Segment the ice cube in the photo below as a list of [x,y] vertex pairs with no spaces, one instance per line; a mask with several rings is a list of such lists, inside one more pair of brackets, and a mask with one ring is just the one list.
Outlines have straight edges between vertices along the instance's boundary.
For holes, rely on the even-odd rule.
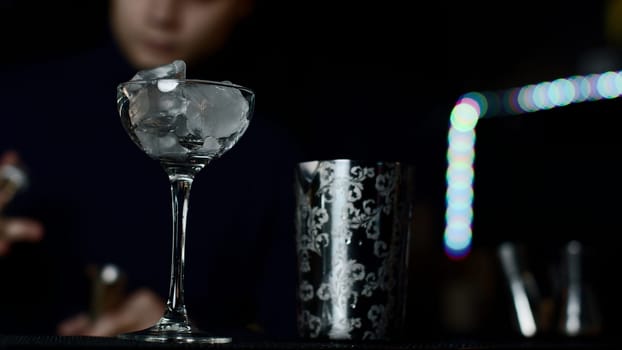
[[171,63],[156,67],[152,69],[147,69],[137,72],[131,80],[144,80],[167,79],[165,78],[174,79],[186,79],[186,63],[182,60],[176,60]]
[[225,86],[213,85],[187,85],[182,88],[182,94],[186,97],[189,102],[186,112],[187,120],[187,124],[189,131],[204,138],[208,136],[218,138],[228,137],[244,129],[248,122],[247,118],[249,109],[249,105],[247,100],[237,88]]
[[164,92],[164,93],[173,91],[178,85],[179,81],[175,79],[160,79],[162,80],[158,80],[157,85],[158,89],[162,92]]
[[139,123],[145,116],[161,113],[172,115],[184,114],[188,103],[176,90],[178,83],[177,79],[185,79],[186,75],[186,63],[182,60],[176,60],[171,63],[150,69],[138,71],[131,80],[133,81],[144,80],[155,80],[155,87],[148,83],[127,84],[126,89],[130,103],[130,118],[133,124]]
[[149,95],[146,89],[138,89],[138,88],[130,92],[128,90],[128,99],[129,107],[128,112],[130,120],[130,123],[134,125],[139,123],[147,114],[150,110],[150,102]]
[[[141,84],[142,87],[128,93],[129,105],[129,114],[131,123],[135,125],[139,124],[143,119],[158,116],[177,116],[186,114],[187,109],[190,101],[182,95],[180,90],[175,88],[167,92],[163,92],[159,84],[151,84],[147,85]],[[165,88],[172,87],[170,85]]]
[[151,115],[145,118],[136,126],[136,136],[141,144],[143,149],[150,155],[154,157],[159,157],[166,156],[168,157],[181,156],[189,151],[181,145],[177,135],[187,133],[185,119],[184,115],[174,116]]
[[142,147],[146,153],[152,157],[157,158],[167,157],[170,158],[181,158],[187,154],[188,150],[181,146],[176,136],[172,134],[158,136],[157,134],[140,131],[136,131],[136,135]]
[[211,137],[206,137],[201,148],[200,149],[201,152],[209,154],[212,153],[216,153],[221,150],[221,145],[217,138]]

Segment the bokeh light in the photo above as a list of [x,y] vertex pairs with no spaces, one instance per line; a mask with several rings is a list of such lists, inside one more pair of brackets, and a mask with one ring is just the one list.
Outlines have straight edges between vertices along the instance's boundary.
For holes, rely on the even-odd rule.
[[622,93],[622,71],[615,72],[609,71],[601,74],[579,75],[504,90],[466,93],[459,98],[451,112],[448,139],[446,182],[446,205],[444,239],[445,254],[451,259],[458,260],[466,258],[471,250],[472,238],[473,203],[474,195],[473,191],[475,148],[476,135],[475,130],[478,121],[483,118],[522,114],[566,106],[575,103],[620,97]]
[[475,126],[479,117],[479,111],[480,109],[476,101],[469,99],[465,99],[456,104],[451,113],[450,119],[452,127],[460,131],[468,131],[474,129]]

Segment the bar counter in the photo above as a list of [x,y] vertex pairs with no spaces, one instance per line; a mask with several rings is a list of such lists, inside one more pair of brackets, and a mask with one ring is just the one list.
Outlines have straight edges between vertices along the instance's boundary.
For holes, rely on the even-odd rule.
[[307,341],[302,340],[282,341],[258,340],[238,340],[228,344],[187,344],[155,343],[128,341],[115,338],[74,336],[20,335],[0,335],[0,349],[108,349],[112,350],[117,349],[206,349],[283,350],[289,349],[300,350],[320,349],[325,350],[340,350],[344,349],[355,350],[378,349],[382,350],[429,349],[439,350],[448,349],[498,349],[502,350],[535,349],[615,349],[619,349],[611,339],[597,338],[567,339],[543,339],[531,340],[511,339],[503,340],[453,339],[434,341],[430,340],[422,341],[398,341],[394,342],[380,341]]

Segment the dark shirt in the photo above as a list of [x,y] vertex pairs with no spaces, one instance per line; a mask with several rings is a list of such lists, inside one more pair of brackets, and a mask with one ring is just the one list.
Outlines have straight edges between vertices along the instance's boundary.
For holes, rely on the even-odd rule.
[[[41,244],[17,244],[10,257],[0,258],[0,272],[6,273],[0,295],[0,332],[54,332],[58,322],[88,307],[88,282],[85,271],[87,264],[117,264],[128,276],[127,292],[142,287],[152,288],[166,299],[170,272],[172,230],[170,187],[165,173],[156,160],[151,159],[132,142],[122,127],[116,107],[116,85],[133,77],[134,71],[111,44],[87,53],[31,66],[15,68],[3,74],[1,96],[4,107],[0,113],[0,152],[10,149],[18,151],[30,175],[30,186],[12,202],[7,213],[32,217],[41,221],[47,233]],[[197,175],[191,192],[186,251],[186,302],[190,316],[199,327],[239,331],[254,322],[269,336],[291,336],[295,329],[295,270],[293,170],[298,157],[298,148],[286,131],[262,113],[262,96],[257,94],[255,114],[246,132],[235,146]],[[188,66],[188,78],[217,80]]]

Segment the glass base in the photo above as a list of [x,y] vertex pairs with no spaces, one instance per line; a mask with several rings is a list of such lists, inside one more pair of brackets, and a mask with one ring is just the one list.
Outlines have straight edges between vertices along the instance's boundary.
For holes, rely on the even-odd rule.
[[163,343],[196,343],[219,344],[231,343],[233,338],[229,337],[217,336],[211,333],[200,330],[192,326],[184,325],[173,327],[170,324],[164,327],[159,323],[149,328],[135,332],[121,334],[116,337],[121,339]]

